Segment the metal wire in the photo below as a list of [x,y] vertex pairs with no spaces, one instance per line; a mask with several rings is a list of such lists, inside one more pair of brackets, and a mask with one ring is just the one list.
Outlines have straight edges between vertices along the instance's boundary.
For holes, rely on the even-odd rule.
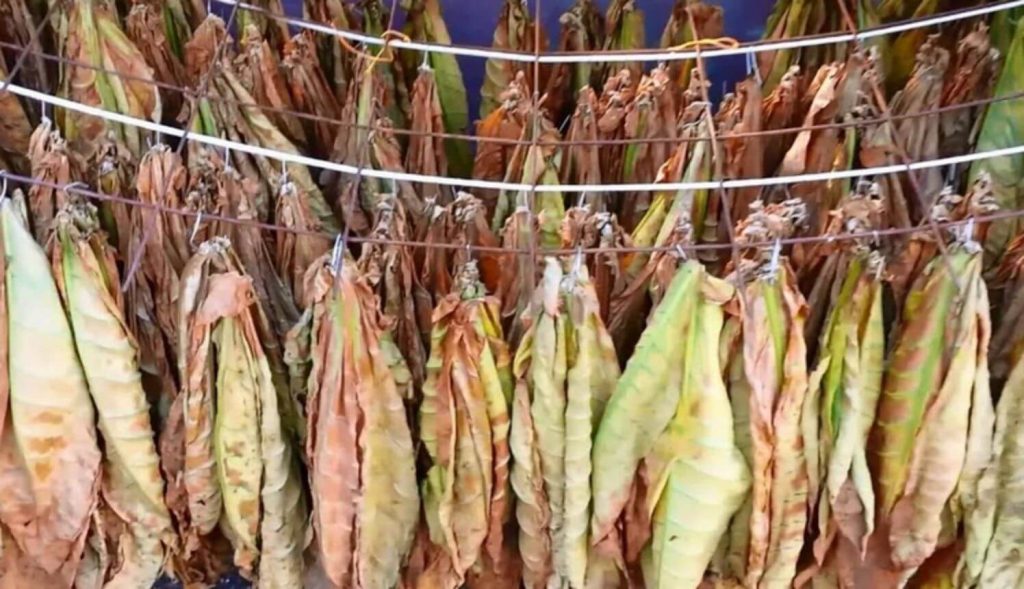
[[[1024,154],[1024,144],[1010,147],[918,162],[789,176],[736,179],[723,181],[678,182],[668,183],[571,184],[556,186],[553,190],[565,193],[616,193],[691,190],[706,190],[776,186],[802,183],[852,179],[935,168],[947,167],[951,165]],[[193,141],[299,165],[351,175],[359,173],[366,177],[404,182],[422,183],[467,188],[518,191],[529,191],[531,184],[457,178],[370,169],[360,171],[353,166],[241,143],[193,132],[188,137]],[[185,133],[180,129],[108,111],[26,88],[12,83],[9,92],[44,103],[175,137],[183,137]]]
[[[763,41],[741,44],[736,47],[701,50],[699,52],[705,58],[721,57],[853,42],[959,21],[1024,6],[1024,0],[1010,0],[994,4],[952,11],[930,17],[910,19],[897,23],[875,27],[858,32],[803,36],[780,41]],[[545,64],[568,63],[602,63],[612,61],[657,62],[677,61],[697,58],[698,50],[663,49],[658,50],[570,52],[550,52],[540,56],[539,62]],[[450,55],[533,63],[534,55],[530,52],[407,41],[389,41],[391,47]],[[239,7],[300,28],[371,45],[383,45],[385,40],[353,31],[340,30],[332,26],[275,13],[264,8],[236,0],[212,0],[220,4]]]
[[[192,210],[175,208],[118,195],[107,194],[84,188],[75,182],[63,184],[20,175],[0,170],[0,178],[12,183],[40,186],[85,196],[95,200],[120,203],[130,206],[146,208],[160,212],[189,218],[201,216],[204,220],[257,228],[266,231],[318,237],[333,242],[339,235],[321,231],[303,230],[260,221]],[[742,244],[742,249],[765,248],[773,247],[778,242],[785,246],[800,244],[835,243],[854,240],[913,235],[930,232],[931,228],[927,226],[914,226],[832,235],[793,237],[785,239],[746,243]],[[638,247],[540,248],[535,253],[540,256],[571,255],[578,253],[589,254],[619,254],[669,252],[681,249],[688,252],[727,250],[733,247],[728,242],[700,244]],[[348,238],[348,243],[365,243],[448,250],[468,249],[484,253],[515,254],[530,254],[529,248],[514,248],[392,239],[354,235]],[[962,220],[937,223],[938,228],[947,229],[965,226],[971,223],[986,223],[1024,217],[1024,209],[997,212]]]

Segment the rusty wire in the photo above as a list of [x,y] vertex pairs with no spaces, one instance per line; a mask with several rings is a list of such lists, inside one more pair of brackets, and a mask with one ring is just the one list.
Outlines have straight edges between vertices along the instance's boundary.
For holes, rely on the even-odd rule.
[[[81,187],[81,183],[56,183],[0,170],[0,179],[19,184],[42,186],[57,190],[81,195],[99,201],[112,202],[155,210],[162,213],[193,218],[201,215],[204,220],[218,221],[233,225],[253,227],[268,232],[297,234],[334,241],[338,234],[321,231],[303,230],[251,219],[165,206],[160,204],[140,201],[126,196],[100,193],[93,190]],[[784,246],[800,244],[835,243],[854,240],[904,236],[931,232],[930,226],[910,226],[832,235],[804,236],[761,242],[744,243],[742,249],[767,248],[779,243]],[[543,256],[610,253],[620,254],[670,252],[681,249],[687,252],[729,250],[734,246],[730,243],[708,243],[665,246],[636,246],[603,248],[599,247],[583,248],[541,248],[534,253]],[[350,236],[348,242],[453,250],[464,249],[485,253],[516,254],[530,254],[530,249],[445,243],[437,243],[414,240],[399,240],[365,236]],[[1024,209],[1013,209],[961,220],[935,223],[938,228],[949,229],[973,223],[987,223],[1024,217]]]

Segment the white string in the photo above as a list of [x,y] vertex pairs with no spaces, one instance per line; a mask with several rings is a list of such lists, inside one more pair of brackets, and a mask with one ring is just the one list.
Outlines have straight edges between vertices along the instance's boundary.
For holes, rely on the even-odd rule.
[[[330,26],[281,15],[272,15],[273,18],[296,27],[367,44],[382,46],[386,43],[392,47],[443,54],[530,63],[604,63],[610,60],[619,61],[647,62],[678,61],[700,57],[707,58],[757,53],[853,42],[959,21],[1024,6],[1024,0],[1012,0],[998,4],[981,6],[973,9],[878,27],[855,33],[842,33],[752,44],[731,48],[709,48],[697,50],[672,50],[637,52],[585,52],[541,55],[539,59],[532,53],[444,45],[392,39],[388,40],[351,31],[340,30]],[[218,3],[260,13],[268,12],[259,6],[236,0],[211,0]]]
[[[729,189],[779,186],[855,178],[945,167],[951,165],[1024,154],[1024,144],[1009,147],[944,158],[901,164],[788,176],[690,182],[659,183],[587,184],[570,184],[551,187],[556,191],[566,193],[607,193]],[[530,191],[536,188],[531,184],[458,178],[359,168],[354,166],[236,142],[212,136],[190,132],[188,136],[189,140],[216,147],[236,150],[240,152],[318,169],[385,180],[469,188],[514,191]],[[181,138],[186,134],[183,130],[90,106],[11,84],[7,90],[14,94],[103,119]]]

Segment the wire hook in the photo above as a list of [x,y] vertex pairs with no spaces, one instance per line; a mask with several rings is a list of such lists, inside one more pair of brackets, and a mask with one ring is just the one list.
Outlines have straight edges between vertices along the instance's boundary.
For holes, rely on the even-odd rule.
[[571,276],[574,278],[578,276],[583,263],[584,255],[583,249],[582,245],[577,245],[575,255],[571,272]]
[[773,246],[769,263],[768,272],[769,278],[774,279],[777,275],[781,257],[782,243],[781,238],[776,238],[775,242]]
[[432,71],[430,64],[430,51],[423,51],[423,58],[419,68],[422,71]]
[[331,272],[334,276],[338,276],[343,269],[344,260],[345,238],[343,234],[339,234],[336,238],[332,251],[330,266]]
[[3,169],[5,170],[0,170],[0,178],[2,178],[2,184],[0,184],[0,200],[1,200],[7,197],[8,185],[8,181],[7,170]]
[[189,241],[190,244],[195,245],[195,240],[197,236],[202,220],[203,216],[203,211],[199,210],[197,213],[196,218],[191,231]]

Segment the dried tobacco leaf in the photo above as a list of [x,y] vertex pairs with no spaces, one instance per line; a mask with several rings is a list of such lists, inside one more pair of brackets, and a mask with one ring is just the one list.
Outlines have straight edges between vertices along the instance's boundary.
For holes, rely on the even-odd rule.
[[[95,507],[100,483],[100,455],[95,433],[95,414],[71,330],[46,255],[27,230],[19,204],[7,198],[0,206],[4,244],[6,319],[4,390],[9,393],[5,403],[6,423],[0,448],[0,486],[5,500],[0,503],[0,521],[13,542],[7,542],[21,553],[18,568],[37,581],[47,579],[45,586],[72,586],[83,551],[91,515]],[[31,313],[10,311],[31,308]]]
[[310,266],[330,249],[330,241],[310,205],[309,196],[286,176],[281,179],[275,201],[274,223],[295,231],[280,233],[274,243],[273,259],[278,276],[288,286],[297,309],[307,305],[307,298],[303,288],[305,274]]
[[[725,175],[731,179],[764,177],[765,148],[771,139],[758,136],[737,137],[736,135],[762,132],[764,123],[761,86],[753,79],[748,78],[737,84],[730,112],[723,107],[719,110],[717,123],[722,138]],[[760,195],[760,187],[739,188],[730,193],[731,211],[731,219],[743,218],[750,206]],[[776,87],[776,93],[786,87],[785,82]],[[723,119],[727,120],[723,126]]]
[[[348,94],[348,85],[353,76],[351,55],[337,39],[329,35],[316,35],[319,60],[336,101],[340,104]],[[308,0],[302,3],[303,15],[306,20],[331,26],[339,30],[352,30],[358,28],[358,20],[352,12],[352,5],[342,0]]]
[[[626,518],[627,534],[629,525],[628,504],[638,500],[649,523],[639,530],[644,580],[648,586],[697,587],[721,537],[749,487],[749,472],[735,443],[731,424],[733,419],[717,356],[726,305],[730,305],[736,291],[725,282],[709,276],[697,261],[688,261],[681,266],[667,289],[609,401],[595,437],[593,455],[593,514],[590,526],[594,544],[612,538],[618,522]],[[636,487],[642,489],[638,498],[630,498]],[[636,486],[641,478],[648,484]]]
[[125,22],[125,31],[130,40],[138,47],[146,62],[152,69],[154,79],[166,86],[159,89],[163,121],[170,122],[177,120],[183,105],[184,99],[182,93],[171,88],[185,88],[187,83],[187,77],[182,59],[185,39],[174,36],[176,32],[174,18],[168,7],[162,9],[158,2],[136,2],[132,7]]
[[[599,137],[602,142],[625,139],[625,117],[628,105],[633,101],[635,94],[634,81],[639,79],[633,76],[629,69],[621,69],[605,81],[598,103],[596,114]],[[600,165],[605,182],[621,182],[624,160],[625,145],[620,144],[601,145],[599,152]]]
[[316,38],[309,30],[294,36],[285,46],[281,65],[287,81],[292,103],[297,110],[308,115],[315,115],[316,119],[306,117],[301,119],[308,147],[312,153],[319,157],[329,156],[339,131],[339,125],[336,121],[341,113],[341,107],[316,54]]
[[[137,47],[124,33],[120,27],[117,15],[101,0],[84,0],[72,4],[68,13],[61,15],[66,37],[61,37],[60,53],[68,59],[86,64],[86,66],[72,66],[62,69],[59,95],[73,101],[133,117],[158,122],[162,119],[162,107],[159,93],[153,83],[154,73]],[[112,132],[134,155],[141,155],[145,148],[146,132],[137,127],[115,123],[74,111],[58,111],[58,120],[66,138],[75,151],[88,158],[95,148],[95,141],[105,133]],[[93,68],[111,69],[123,74],[130,74],[131,78],[113,75]]]
[[241,49],[233,64],[239,81],[259,107],[264,107],[259,110],[287,139],[301,149],[308,149],[309,143],[302,120],[292,113],[297,110],[292,98],[289,85],[284,76],[284,72],[276,52],[271,47],[271,43],[264,38],[255,24],[249,24],[238,30],[243,31],[241,39]]
[[[404,168],[410,173],[433,176],[447,176],[449,171],[445,145],[445,140],[437,135],[445,132],[443,113],[438,91],[435,72],[431,67],[419,68],[419,72],[413,84],[411,94],[411,111],[410,130],[413,134],[409,139]],[[450,188],[436,184],[421,184],[420,192],[426,202],[445,205],[452,199]]]
[[547,257],[545,273],[525,320],[529,326],[518,348],[513,365],[517,383],[513,407],[511,437],[513,456],[512,482],[519,501],[517,508],[525,579],[527,587],[547,587],[553,584],[572,587],[586,587],[588,569],[614,567],[614,562],[601,565],[589,542],[591,450],[593,432],[615,387],[619,374],[612,342],[600,319],[597,299],[583,265],[564,275],[558,261]]
[[[722,7],[709,5],[700,0],[676,0],[672,7],[671,12],[661,35],[660,45],[662,49],[683,46],[699,39],[717,39],[723,35],[724,25],[724,13]],[[695,60],[674,60],[669,67],[669,74],[675,94],[681,93],[689,87],[691,71],[697,66]]]
[[57,211],[67,203],[68,194],[63,190],[54,186],[66,186],[83,178],[85,169],[84,161],[71,150],[58,131],[53,129],[52,122],[47,118],[31,134],[28,152],[32,177],[47,184],[35,183],[28,189],[28,209],[30,225],[34,236],[39,243],[44,243]]
[[[904,86],[916,65],[916,57],[921,46],[926,43],[929,33],[925,28],[917,28],[903,32],[892,41],[891,47],[885,56],[888,61],[885,68],[887,89],[891,92],[895,92]],[[902,0],[885,0],[878,8],[878,14],[883,22],[899,20],[928,18],[940,9],[940,0],[924,0],[910,4]]]
[[598,248],[602,251],[589,254],[586,258],[586,263],[589,269],[590,282],[598,302],[600,319],[604,322],[608,321],[613,293],[622,288],[624,276],[618,249],[631,247],[632,242],[629,236],[618,223],[614,215],[602,211],[592,212],[588,206],[567,209],[561,230],[562,238],[562,247],[566,249],[589,249]]
[[[26,157],[28,152],[33,131],[26,112],[17,96],[5,91],[0,94],[0,133],[4,138],[3,145],[0,145],[0,166],[16,173],[24,174],[30,170],[30,164]],[[8,75],[3,57],[0,54],[0,84],[6,84]]]
[[[608,7],[606,15],[606,34],[604,46],[604,51],[608,52],[637,50],[646,48],[645,33],[644,12],[636,6],[636,0],[613,0]],[[640,80],[643,69],[642,63],[636,62],[615,62],[609,61],[603,65],[600,79],[607,80],[625,70],[630,71],[630,78],[634,83]]]
[[[44,35],[37,36],[32,33],[36,27],[36,18],[42,18],[33,15],[33,9],[38,8],[32,5],[32,0],[9,0],[0,5],[0,40],[10,45],[3,50],[0,62],[7,61],[12,67],[15,60],[21,59],[22,63],[18,75],[19,83],[42,92],[52,91],[51,72],[46,64],[43,51]],[[32,120],[39,120],[41,113],[41,105],[29,104],[26,112],[32,116]]]
[[[910,575],[938,548],[948,545],[965,509],[972,510],[978,498],[978,479],[988,459],[991,430],[992,401],[989,392],[987,353],[990,330],[987,291],[981,277],[981,250],[972,234],[961,234],[949,248],[949,256],[933,258],[925,272],[917,277],[908,296],[885,375],[877,419],[869,443],[872,476],[877,479],[878,523],[873,540],[885,554],[887,560],[871,563],[875,568]],[[972,215],[993,209],[992,193],[976,192],[966,204]]]
[[[1002,55],[991,44],[988,26],[980,22],[973,29],[957,42],[949,75],[945,82],[942,92],[941,104],[943,108],[989,98],[996,84]],[[942,157],[951,157],[968,153],[972,148],[981,124],[981,107],[961,108],[944,112],[940,116],[940,153]]]
[[[373,71],[379,77],[382,88],[382,104],[391,122],[399,128],[406,128],[410,110],[409,98],[405,75],[400,60],[387,59],[373,64],[365,64],[366,71]],[[390,13],[381,0],[359,0],[358,4],[361,9],[363,33],[372,37],[381,37],[386,30],[390,29],[391,17]],[[370,48],[370,53],[377,55],[393,50],[380,46]],[[363,77],[367,76],[364,70]]]
[[[565,138],[565,144],[559,179],[562,184],[587,184],[600,185],[602,176],[599,156],[602,148],[597,142],[599,134],[597,119],[597,95],[591,87],[584,87],[579,90],[575,109],[570,119]],[[593,195],[587,203],[602,209],[606,207],[605,195]],[[576,142],[588,142],[582,144]]]
[[411,548],[418,512],[414,451],[399,388],[401,358],[396,368],[387,360],[387,318],[378,311],[378,302],[368,282],[351,260],[345,260],[336,271],[327,255],[309,267],[305,287],[310,303],[300,325],[292,333],[292,338],[308,338],[311,367],[308,382],[308,434],[306,450],[314,508],[312,517],[317,556],[328,580],[336,586],[391,587],[398,582],[400,568]]
[[[515,80],[524,85],[524,97],[532,96],[532,89],[545,87],[546,71],[542,67],[540,84],[534,79],[532,64],[523,62],[501,59],[488,59],[485,66],[485,75],[481,90],[480,119],[487,120],[498,107],[508,100],[503,96]],[[526,6],[519,0],[504,0],[495,29],[491,48],[507,51],[516,51],[532,53],[536,51],[544,52],[547,47],[547,39],[542,29],[538,31],[539,24],[535,23]],[[537,47],[536,38],[539,33],[540,43]]]
[[[468,100],[460,67],[455,56],[428,51],[419,67],[432,70],[435,91],[443,122],[443,130],[449,133],[464,133],[469,124]],[[442,45],[451,45],[452,41],[443,18],[438,0],[403,0],[403,6],[408,12],[406,31],[412,39]],[[454,175],[464,177],[470,173],[472,164],[471,146],[463,140],[446,139],[444,143],[448,162]],[[415,65],[405,63],[406,72],[410,75],[415,71]],[[414,103],[416,87],[412,85]],[[423,77],[422,71],[416,79]]]
[[503,541],[504,528],[511,515],[511,501],[509,483],[509,408],[512,392],[509,351],[503,342],[497,301],[484,296],[474,263],[470,262],[460,270],[455,291],[442,300],[435,310],[430,359],[419,418],[421,437],[430,458],[430,466],[422,488],[424,507],[434,557],[423,577],[440,586],[450,587],[459,586],[471,568],[480,567],[500,572],[508,566]]
[[86,381],[98,414],[98,428],[104,440],[104,472],[101,493],[112,514],[126,529],[121,535],[105,538],[121,556],[115,570],[105,571],[113,585],[148,587],[154,584],[162,572],[166,546],[174,544],[170,516],[164,502],[164,487],[149,417],[149,409],[137,361],[137,348],[125,322],[114,252],[99,229],[95,208],[84,203],[65,208],[56,219],[56,242],[51,257],[58,287],[66,306]]
[[[726,550],[727,576],[750,586],[790,586],[796,574],[797,560],[802,549],[808,509],[809,483],[800,416],[808,389],[804,325],[808,310],[787,260],[771,248],[744,248],[740,268],[733,268],[733,277],[742,283],[741,312],[727,329],[731,338],[737,338],[727,358],[737,443],[752,471],[752,491],[732,523]],[[795,199],[765,206],[756,201],[749,216],[736,227],[737,240],[741,245],[768,242],[791,235],[807,216],[805,203]]]
[[[417,302],[420,306],[430,302],[430,295],[420,285],[411,249],[404,246],[370,242],[365,245],[358,263],[368,285],[374,290],[383,312],[394,323],[387,327],[389,342],[393,338],[411,374],[414,388],[406,391],[405,398],[413,399],[410,394],[419,391],[423,384],[428,351],[425,340],[421,336],[419,317],[430,314],[433,308],[417,308]],[[376,216],[376,225],[370,237],[385,241],[389,240],[406,241],[407,224],[404,210],[392,194],[380,200]]]
[[[520,145],[508,144],[508,140],[520,140],[525,132],[529,123],[528,117],[531,111],[530,91],[527,85],[525,74],[519,72],[503,89],[500,95],[500,104],[481,120],[476,122],[476,134],[479,139],[478,149],[474,161],[472,176],[474,179],[493,180],[503,180],[510,169],[513,158],[519,149]],[[480,193],[480,197],[487,206],[489,216],[493,216],[499,197],[498,191],[486,191]],[[500,143],[492,140],[506,140]]]
[[[870,239],[859,238],[833,243],[823,242],[814,257],[819,260],[810,276],[815,278],[809,301],[810,315],[804,328],[808,342],[820,333],[814,368],[809,378],[809,392],[803,408],[802,427],[810,477],[809,494],[811,505],[816,507],[817,519],[810,522],[810,529],[818,533],[813,546],[817,567],[815,574],[842,586],[854,584],[853,574],[875,525],[875,499],[866,457],[866,444],[881,390],[885,342],[881,279],[884,262],[877,250],[872,249]],[[878,224],[881,206],[868,187],[861,187],[835,211],[826,235],[835,236],[868,232]]]
[[[627,183],[648,183],[654,181],[659,168],[668,158],[675,145],[677,112],[671,82],[666,68],[660,65],[641,79],[633,100],[627,105],[623,125],[625,139],[637,141],[626,146],[623,155],[622,182]],[[626,194],[618,215],[625,228],[632,228],[642,219],[651,203],[651,193],[646,191]]]
[[[892,115],[900,118],[893,122],[897,149],[902,150],[910,161],[924,161],[937,159],[939,155],[941,126],[939,115],[907,117],[910,113],[933,112],[941,106],[943,86],[950,60],[949,52],[937,45],[938,36],[931,36],[920,47],[912,73],[905,87],[894,96],[891,105]],[[911,218],[916,221],[921,219],[934,198],[942,188],[942,171],[936,168],[916,172],[917,179],[916,184],[910,186],[905,174],[902,179],[905,193],[912,194],[915,186],[921,191],[909,204],[914,205],[921,203],[925,210],[913,205]]]
[[[592,101],[594,88],[600,88],[601,82],[597,77],[597,68],[591,63],[582,62],[574,64],[564,63],[554,64],[547,81],[544,92],[544,107],[554,121],[562,121],[575,100],[578,113],[584,92],[590,93]],[[573,4],[559,19],[561,31],[558,49],[559,53],[597,51],[604,46],[605,25],[604,18],[592,0],[576,0]]]
[[184,479],[187,492],[186,522],[180,522],[185,540],[184,558],[201,558],[206,537],[218,527],[234,548],[234,562],[246,576],[257,576],[272,588],[301,585],[306,510],[297,463],[279,406],[278,387],[258,335],[259,307],[250,277],[244,274],[226,239],[219,239],[203,243],[182,273],[181,310],[182,392],[175,401],[184,420],[185,456],[184,471],[175,475]]

